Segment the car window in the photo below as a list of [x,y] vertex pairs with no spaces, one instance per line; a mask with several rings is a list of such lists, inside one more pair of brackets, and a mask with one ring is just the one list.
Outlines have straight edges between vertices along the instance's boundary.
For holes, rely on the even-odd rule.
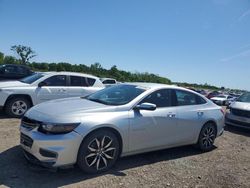
[[19,73],[17,71],[17,67],[13,66],[6,66],[5,69],[5,73],[8,74],[14,74]]
[[115,80],[105,80],[101,83],[106,84],[115,84],[116,83]]
[[55,75],[57,76],[53,76],[43,81],[44,83],[45,81],[46,86],[66,86],[66,76],[64,75]]
[[95,84],[96,80],[97,79],[91,78],[86,78],[86,84],[89,86],[93,86]]
[[93,86],[94,82],[95,84],[95,79],[83,77],[77,76],[70,76],[70,86],[75,86],[84,87]]
[[82,86],[82,77],[76,76],[70,76],[70,86]]
[[181,90],[177,90],[175,91],[176,95],[176,102],[177,104],[175,105],[181,106],[192,105],[205,104],[206,102],[206,100],[205,100],[201,97],[193,93],[186,91]]
[[140,102],[140,104],[145,103],[150,103],[154,104],[158,107],[167,107],[171,106],[171,90],[167,89],[163,89],[156,91],[152,93],[145,98]]
[[18,74],[23,74],[24,75],[28,74],[28,69],[24,67],[19,67],[21,66],[17,67],[17,70]]

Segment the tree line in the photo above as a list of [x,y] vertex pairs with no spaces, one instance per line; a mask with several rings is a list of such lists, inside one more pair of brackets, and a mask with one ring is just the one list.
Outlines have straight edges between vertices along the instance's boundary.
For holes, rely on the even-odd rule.
[[35,71],[64,71],[79,72],[94,75],[98,77],[106,77],[113,78],[121,82],[148,82],[168,84],[173,84],[185,87],[189,87],[203,89],[217,90],[222,88],[205,84],[194,84],[178,82],[173,82],[168,78],[162,77],[158,75],[146,72],[141,73],[139,72],[134,72],[126,71],[118,69],[116,65],[113,66],[109,69],[104,68],[100,63],[94,63],[89,66],[82,64],[72,64],[65,62],[52,63],[44,62],[30,62],[31,59],[36,56],[36,53],[29,47],[24,46],[20,45],[11,46],[11,50],[15,52],[19,58],[9,55],[4,55],[4,53],[0,52],[0,64],[22,64],[28,66]]

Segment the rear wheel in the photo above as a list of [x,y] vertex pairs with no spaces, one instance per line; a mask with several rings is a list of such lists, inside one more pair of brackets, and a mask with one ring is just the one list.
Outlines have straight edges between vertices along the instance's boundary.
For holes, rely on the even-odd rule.
[[17,97],[13,98],[7,101],[6,105],[5,106],[5,110],[6,114],[10,116],[11,117],[19,118],[23,116],[26,111],[31,107],[31,104],[29,100],[24,97]]
[[214,142],[216,137],[217,132],[216,130],[216,126],[212,123],[208,123],[204,125],[200,133],[199,138],[197,145],[199,149],[206,152],[207,151],[208,151],[212,150],[214,146]]
[[116,135],[110,131],[105,130],[101,130],[93,133],[88,136],[87,137],[83,142],[80,147],[78,154],[77,163],[81,170],[88,173],[98,173],[106,171],[110,169],[115,163],[118,157],[119,153],[119,142]]

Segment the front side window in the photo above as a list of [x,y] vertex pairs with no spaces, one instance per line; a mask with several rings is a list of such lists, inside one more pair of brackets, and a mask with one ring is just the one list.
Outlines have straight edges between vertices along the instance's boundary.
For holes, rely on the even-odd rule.
[[55,75],[57,76],[53,76],[49,78],[47,78],[47,79],[42,82],[44,82],[46,86],[66,86],[66,76],[64,75]]
[[122,105],[126,104],[130,102],[135,98],[141,94],[145,91],[145,88],[140,87],[133,85],[127,85],[123,84],[125,85],[120,85],[106,88],[88,96],[86,99],[92,101],[108,105]]
[[179,106],[196,105],[201,104],[205,104],[206,102],[203,98],[193,93],[187,91],[179,90],[174,91],[176,92],[176,103],[178,104],[175,104]]
[[163,89],[156,91],[152,93],[145,98],[140,102],[140,104],[143,103],[151,103],[156,105],[156,107],[170,107],[171,105],[171,90],[167,89]]
[[17,67],[13,66],[6,66],[5,69],[5,73],[8,74],[14,74],[19,73],[17,71]]

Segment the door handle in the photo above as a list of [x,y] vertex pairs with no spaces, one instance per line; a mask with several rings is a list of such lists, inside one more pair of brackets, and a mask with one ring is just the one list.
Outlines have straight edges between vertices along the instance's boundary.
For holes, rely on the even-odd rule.
[[197,116],[203,116],[204,114],[204,112],[200,111],[196,113],[199,115]]
[[59,92],[66,92],[66,89],[58,89]]
[[170,113],[166,116],[170,118],[175,118],[176,116],[176,114],[172,113]]

